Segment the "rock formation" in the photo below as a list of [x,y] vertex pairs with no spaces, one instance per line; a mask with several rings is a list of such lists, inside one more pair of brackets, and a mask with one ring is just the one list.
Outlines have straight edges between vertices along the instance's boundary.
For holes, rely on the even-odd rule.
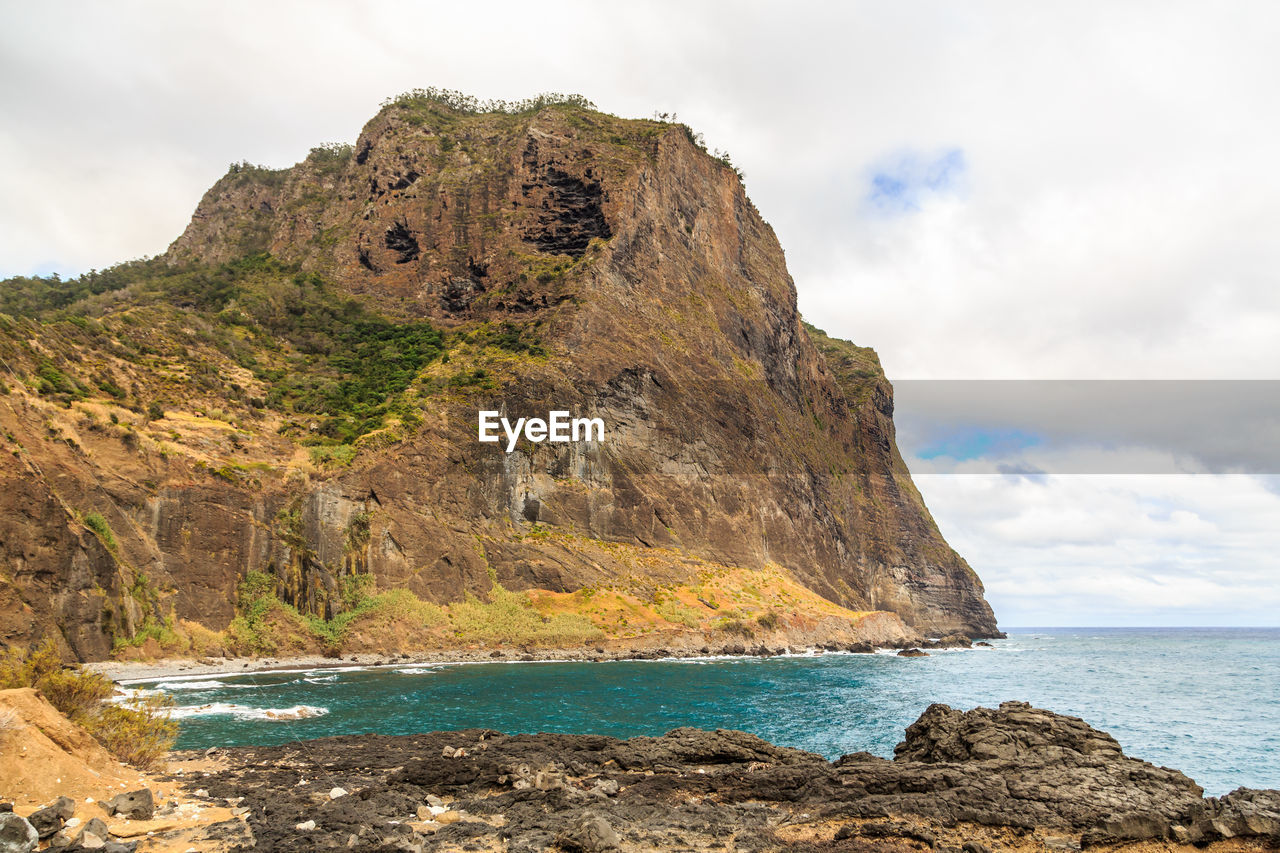
[[[964,851],[1105,848],[1144,840],[1205,845],[1225,839],[1250,839],[1252,850],[1280,843],[1280,792],[1239,790],[1225,797],[1204,799],[1200,787],[1181,773],[1125,756],[1112,738],[1079,720],[1009,701],[996,710],[981,708],[965,713],[934,704],[908,730],[892,761],[860,753],[829,762],[814,754],[776,746],[744,732],[678,729],[660,737],[615,738],[545,734],[511,736],[475,730],[396,737],[341,737],[271,748],[247,747],[219,751],[222,768],[198,783],[214,801],[243,798],[251,831],[262,849],[430,849],[585,850],[922,850]],[[324,792],[337,783],[349,794],[333,801]]]
[[[622,584],[642,600],[664,585],[696,583],[699,564],[776,570],[851,612],[891,611],[921,634],[994,635],[996,623],[977,576],[939,534],[894,444],[892,390],[874,353],[804,326],[778,240],[747,197],[735,169],[705,152],[684,125],[619,119],[575,105],[546,103],[513,112],[472,110],[421,93],[390,101],[350,146],[321,148],[293,168],[275,171],[240,164],[214,185],[166,256],[80,279],[75,302],[0,320],[0,352],[7,368],[0,418],[6,433],[0,530],[0,640],[15,644],[56,632],[78,658],[99,658],[147,626],[189,620],[219,631],[235,616],[235,588],[250,570],[272,575],[282,599],[303,612],[329,618],[342,609],[343,578],[371,574],[379,589],[407,588],[428,601],[448,602],[502,587],[563,592]],[[523,443],[514,453],[475,440],[480,409],[527,417],[561,409],[605,420],[608,440],[596,445]],[[26,280],[5,287],[59,286]]]

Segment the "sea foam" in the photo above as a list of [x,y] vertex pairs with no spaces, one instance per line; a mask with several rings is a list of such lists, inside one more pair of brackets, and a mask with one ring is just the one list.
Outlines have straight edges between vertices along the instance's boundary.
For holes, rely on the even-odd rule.
[[289,721],[322,716],[329,713],[328,708],[306,705],[297,705],[287,708],[258,708],[230,703],[215,702],[196,706],[181,706],[171,709],[171,717],[177,719],[206,716],[232,716],[238,719],[266,721]]

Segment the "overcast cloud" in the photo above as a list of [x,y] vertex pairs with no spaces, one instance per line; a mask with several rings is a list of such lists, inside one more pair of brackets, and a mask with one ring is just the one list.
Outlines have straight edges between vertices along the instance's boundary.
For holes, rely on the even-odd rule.
[[[1277,165],[1280,10],[1271,3],[633,3],[207,2],[0,2],[0,275],[80,271],[162,251],[182,230],[201,194],[234,160],[288,166],[321,141],[352,141],[384,97],[431,84],[512,100],[545,91],[580,92],[619,116],[675,111],[746,172],[748,191],[784,243],[804,314],[828,332],[876,347],[893,379],[1280,379],[1280,172]],[[1018,624],[1052,598],[1058,624],[1091,624],[1106,594],[1108,622],[1276,623],[1277,616],[1243,615],[1237,604],[1279,587],[1276,490],[1262,479],[1205,477],[1083,481],[1078,478],[924,478],[921,485],[944,531],[986,579],[1002,621]],[[1183,508],[1206,525],[1142,521],[1152,500]],[[1054,521],[1077,532],[1070,543],[1047,535]],[[1104,513],[1109,525],[1076,524],[1079,514]]]

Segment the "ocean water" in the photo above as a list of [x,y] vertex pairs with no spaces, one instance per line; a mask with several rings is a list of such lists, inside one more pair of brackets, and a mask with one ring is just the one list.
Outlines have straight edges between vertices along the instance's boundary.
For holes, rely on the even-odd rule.
[[1055,628],[1013,630],[993,648],[937,652],[926,658],[908,659],[885,654],[591,663],[489,663],[272,673],[139,683],[135,687],[164,690],[176,699],[180,724],[179,748],[277,743],[341,734],[401,734],[480,727],[507,732],[599,733],[616,736],[657,735],[680,726],[742,729],[779,744],[811,750],[832,758],[861,749],[890,758],[906,727],[934,701],[965,709],[1015,699],[1082,718],[1117,738],[1127,754],[1184,771],[1215,796],[1240,786],[1280,788],[1280,629]]

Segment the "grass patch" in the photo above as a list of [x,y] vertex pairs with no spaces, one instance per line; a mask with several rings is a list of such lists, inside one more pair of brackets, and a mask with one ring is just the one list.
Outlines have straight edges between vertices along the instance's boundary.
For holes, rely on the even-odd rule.
[[351,608],[326,621],[315,618],[308,620],[312,628],[335,652],[341,648],[350,631],[358,629],[402,627],[416,632],[445,625],[448,620],[443,608],[420,599],[409,590],[395,589],[379,594],[362,596]]
[[686,605],[677,598],[664,596],[653,604],[654,609],[659,616],[671,623],[684,625],[689,628],[699,628],[702,622],[701,614],[696,610]]
[[321,467],[349,467],[357,455],[357,448],[350,444],[313,446],[308,449],[312,463]]
[[472,596],[461,602],[450,605],[448,614],[453,632],[458,639],[515,645],[538,644],[567,646],[583,644],[603,638],[604,633],[582,614],[565,613],[543,616],[535,607],[524,592],[509,591],[495,583],[490,593],[490,602],[484,602]]
[[349,634],[355,628],[404,628],[415,634],[446,625],[448,620],[442,607],[420,599],[409,590],[397,589],[374,594],[372,575],[359,573],[339,580],[338,601],[344,609],[329,619],[313,615],[302,615],[292,606],[278,599],[275,576],[261,572],[250,572],[237,588],[237,614],[225,633],[225,642],[235,653],[255,655],[273,654],[283,649],[317,646],[329,654],[342,651]]
[[295,608],[280,601],[276,593],[276,578],[264,572],[250,571],[237,587],[237,614],[226,630],[227,647],[237,654],[256,655],[274,654],[284,650],[299,650],[309,648],[315,638],[307,619],[299,614]]
[[101,514],[92,510],[83,517],[83,522],[99,539],[109,550],[113,551],[117,550],[117,542],[109,524]]
[[[185,384],[223,398],[229,393],[220,364],[196,356],[201,346],[211,347],[267,387],[250,398],[236,385],[230,396],[248,405],[305,417],[316,428],[301,430],[308,444],[347,444],[381,427],[423,368],[445,352],[443,334],[427,321],[396,322],[373,311],[320,276],[259,251],[221,265],[171,265],[155,260],[132,262],[72,279],[19,277],[0,282],[0,311],[32,320],[35,333],[51,339],[62,335],[101,348],[98,337],[109,337],[108,348],[126,360],[159,368],[172,361],[186,366]],[[97,374],[77,378],[75,361],[58,362],[32,352],[32,387],[42,396],[66,404],[90,396],[90,384],[117,400],[129,400],[129,390]],[[495,345],[522,352],[538,353],[538,341],[506,329],[498,331]],[[313,151],[311,160],[324,168],[350,154],[342,148]],[[150,422],[165,417],[161,402],[152,400],[145,410]],[[142,322],[148,333],[126,328]],[[258,175],[251,167],[235,174]]]

